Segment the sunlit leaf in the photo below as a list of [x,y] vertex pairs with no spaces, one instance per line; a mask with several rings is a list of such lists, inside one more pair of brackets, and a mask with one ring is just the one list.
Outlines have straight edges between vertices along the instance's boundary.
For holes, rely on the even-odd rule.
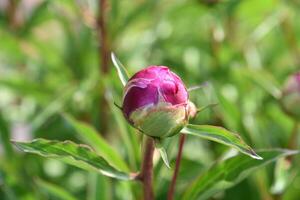
[[111,58],[114,65],[117,70],[118,74],[119,77],[123,85],[124,87],[129,79],[129,77],[128,73],[125,68],[115,55],[114,53],[111,53]]
[[182,199],[186,200],[201,199],[207,199],[211,197],[218,192],[222,191],[233,186],[241,181],[255,171],[255,170],[260,168],[271,162],[283,157],[294,154],[299,153],[298,151],[294,151],[275,149],[277,150],[271,150],[259,151],[260,155],[265,159],[261,160],[256,160],[244,155],[238,155],[234,157],[228,159],[214,165],[208,171],[201,175],[191,184],[183,195]]
[[69,141],[59,142],[61,141],[53,141],[42,139],[36,139],[30,142],[13,142],[17,147],[25,152],[37,154],[49,158],[55,158],[63,161],[80,168],[91,171],[97,171],[97,172],[110,177],[123,180],[131,180],[133,177],[126,173],[118,170],[113,167],[102,157],[96,154],[89,146],[85,145],[77,144],[73,142]]
[[222,127],[213,126],[209,125],[195,125],[189,124],[181,131],[182,133],[200,137],[206,139],[210,140],[230,146],[251,157],[257,159],[262,159],[262,157],[261,157],[255,153],[253,149],[246,144],[239,135],[236,134],[229,131]]
[[75,129],[81,139],[85,142],[93,147],[97,153],[103,157],[105,159],[112,165],[117,168],[121,170],[128,171],[128,167],[115,149],[105,141],[99,133],[91,126],[83,122],[80,122],[73,118],[69,115],[64,115],[67,120]]

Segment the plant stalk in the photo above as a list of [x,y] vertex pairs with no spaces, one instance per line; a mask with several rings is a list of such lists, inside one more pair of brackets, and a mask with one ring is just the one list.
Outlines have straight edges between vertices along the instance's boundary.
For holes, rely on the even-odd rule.
[[107,74],[109,70],[109,46],[107,34],[106,18],[107,6],[107,0],[100,0],[99,3],[99,14],[97,22],[97,24],[99,32],[99,39],[101,43],[101,47],[99,53],[99,57],[101,58],[101,62],[100,71],[105,74]]
[[16,28],[17,28],[18,23],[16,19],[16,14],[18,3],[16,0],[10,0],[8,1],[7,10],[7,15],[9,23],[10,28],[13,30]]
[[141,167],[141,171],[139,175],[135,178],[138,180],[142,182],[143,186],[144,200],[152,200],[154,199],[153,184],[153,163],[154,145],[154,141],[151,137],[147,137],[144,146],[144,150],[143,159]]
[[168,192],[168,196],[167,199],[169,200],[173,200],[174,198],[175,189],[177,177],[178,175],[181,161],[183,148],[186,136],[185,134],[181,134],[179,141],[179,148],[177,156],[176,163],[172,179]]
[[[107,0],[99,0],[99,12],[97,20],[97,25],[98,39],[100,44],[99,49],[99,59],[100,61],[99,66],[99,70],[102,77],[107,75],[109,71],[109,51],[110,51],[107,32],[106,20],[107,4]],[[106,134],[107,130],[108,114],[108,104],[105,98],[106,86],[104,85],[102,98],[101,96],[100,101],[100,114],[101,118],[100,123],[100,130],[102,134]],[[101,79],[104,80],[104,78]]]

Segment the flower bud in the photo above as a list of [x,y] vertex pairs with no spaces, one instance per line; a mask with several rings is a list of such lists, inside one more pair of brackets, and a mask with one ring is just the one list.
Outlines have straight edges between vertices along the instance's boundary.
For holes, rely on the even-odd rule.
[[187,122],[188,118],[188,93],[181,79],[174,73],[169,70],[168,67],[162,66],[150,66],[138,72],[129,80],[125,87],[124,92],[122,109],[125,117],[132,125],[148,136],[160,138],[168,137],[178,133]]
[[288,77],[288,79],[286,81],[282,90],[282,94],[281,101],[284,111],[291,116],[297,119],[300,119],[300,72],[298,72]]

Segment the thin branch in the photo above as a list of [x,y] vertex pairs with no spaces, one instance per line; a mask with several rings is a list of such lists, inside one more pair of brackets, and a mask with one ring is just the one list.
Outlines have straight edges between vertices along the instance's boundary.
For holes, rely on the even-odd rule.
[[168,200],[173,200],[174,198],[175,189],[176,183],[177,178],[180,166],[180,162],[181,162],[183,148],[185,140],[186,135],[185,134],[181,134],[179,142],[179,148],[177,157],[176,161],[176,165],[174,171],[172,179],[171,184],[168,191]]
[[154,199],[153,184],[153,163],[154,145],[154,141],[151,137],[147,137],[146,140],[144,148],[143,160],[142,163],[141,170],[140,174],[136,177],[136,179],[142,182],[143,186],[144,200],[152,200]]

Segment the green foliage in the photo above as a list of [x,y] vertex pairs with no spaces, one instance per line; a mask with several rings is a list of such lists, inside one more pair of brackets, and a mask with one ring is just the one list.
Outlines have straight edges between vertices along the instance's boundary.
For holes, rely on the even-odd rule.
[[241,138],[240,136],[225,129],[221,127],[212,126],[208,125],[194,125],[190,124],[183,128],[181,132],[185,134],[191,135],[210,140],[236,148],[236,149],[245,154],[253,158],[258,159],[263,159],[263,158],[256,154],[253,149],[246,144]]
[[[128,172],[138,172],[141,162],[141,135],[125,121],[121,112],[114,104],[121,105],[123,84],[138,70],[150,65],[167,65],[178,74],[188,87],[203,84],[202,89],[190,91],[190,98],[201,111],[190,123],[200,125],[187,127],[191,134],[210,139],[205,141],[189,134],[184,145],[183,157],[176,187],[176,199],[195,195],[195,199],[209,197],[218,200],[248,200],[267,199],[298,200],[300,195],[299,154],[285,157],[290,151],[261,151],[257,150],[278,148],[299,149],[299,130],[292,130],[296,122],[283,111],[278,101],[282,84],[289,74],[300,69],[299,53],[300,39],[300,3],[296,0],[287,1],[261,0],[242,1],[238,0],[182,0],[178,1],[158,0],[137,1],[125,0],[108,0],[105,15],[108,53],[115,52],[126,68],[115,56],[112,63],[108,57],[108,72],[102,72],[101,37],[99,33],[98,0],[62,1],[38,0],[0,0],[0,199],[9,200],[87,199],[94,200],[141,199],[141,185],[130,181],[117,181],[98,173],[99,165],[87,164],[94,170],[87,172],[71,165],[49,163],[49,159],[19,151],[11,145],[10,140],[23,142],[38,138],[60,141],[68,140],[89,145],[94,151],[89,151],[94,157],[106,159],[105,165],[110,172],[116,172],[123,178],[130,179]],[[237,145],[210,133],[216,133],[202,124],[223,127],[235,133],[239,133],[245,142],[264,159],[256,160],[242,154],[228,159],[228,147],[210,141],[225,142],[247,152],[249,147],[243,143]],[[156,199],[165,199],[174,168],[168,169],[162,160],[155,156],[154,169]],[[156,147],[173,168],[178,148],[178,136],[163,141]],[[226,134],[236,142],[241,141],[222,129],[218,134]],[[239,163],[240,159],[247,160],[246,164],[230,166],[232,161]],[[199,176],[208,177],[212,182],[203,183]],[[226,168],[227,176],[215,170]],[[264,165],[271,160],[277,162]],[[205,109],[210,104],[216,106]],[[62,142],[57,142],[63,150]],[[103,123],[107,126],[103,132]]]
[[123,180],[129,180],[133,178],[129,174],[119,171],[111,166],[104,158],[97,155],[89,146],[76,144],[70,141],[59,142],[53,140],[51,141],[43,139],[36,139],[31,142],[14,142],[15,145],[22,150],[29,153],[33,153],[38,154],[42,156],[52,158],[56,158],[63,161],[75,166],[81,168],[91,171],[95,171],[105,175],[111,177]]
[[231,187],[238,183],[255,171],[257,169],[273,161],[275,161],[282,157],[284,157],[299,153],[300,152],[295,151],[281,150],[269,150],[267,151],[261,151],[260,154],[265,158],[262,160],[256,160],[240,155],[236,156],[220,162],[211,167],[209,170],[195,180],[184,194],[182,198],[188,200],[197,199],[207,199],[209,198],[218,192]]
[[38,179],[36,181],[38,185],[40,185],[41,188],[47,191],[50,195],[62,200],[75,200],[77,199],[62,188],[54,184],[49,183],[45,181]]
[[89,126],[89,125],[82,122],[77,121],[73,118],[70,116],[65,115],[65,117],[69,123],[73,126],[81,139],[81,140],[90,145],[96,150],[96,152],[104,158],[111,164],[118,169],[128,171],[128,167],[126,164],[115,150],[115,149],[108,144],[94,128]]

